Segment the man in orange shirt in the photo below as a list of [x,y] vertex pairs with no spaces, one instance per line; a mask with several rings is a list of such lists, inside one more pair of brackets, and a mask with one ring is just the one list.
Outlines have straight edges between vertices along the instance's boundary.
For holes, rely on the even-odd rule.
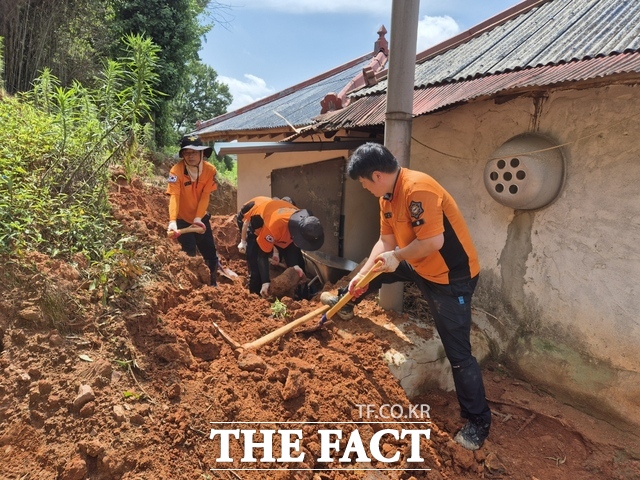
[[277,197],[258,196],[251,199],[243,205],[237,215],[236,220],[241,235],[241,239],[238,245],[238,249],[240,253],[245,254],[246,252],[247,242],[246,242],[248,230],[249,222],[247,217],[247,213],[256,206],[269,201],[273,199],[277,199]]
[[247,261],[249,269],[249,291],[268,298],[270,283],[269,263],[278,263],[279,259],[276,252],[282,255],[285,263],[288,267],[298,266],[301,273],[304,268],[304,260],[301,249],[312,251],[320,248],[324,241],[324,231],[319,219],[304,209],[300,210],[289,202],[282,200],[269,199],[268,201],[257,202],[244,214],[243,218],[247,223],[246,249]]
[[[353,278],[346,288],[358,300],[348,304],[338,314],[343,318],[353,317],[353,307],[366,295],[378,290],[383,283],[414,282],[428,303],[452,370],[462,417],[469,420],[456,435],[455,440],[467,449],[474,450],[480,448],[490,431],[491,413],[487,402],[480,368],[471,351],[470,335],[471,321],[471,299],[477,283],[480,269],[477,254],[466,224],[454,199],[435,179],[424,173],[400,167],[396,159],[386,147],[375,143],[368,143],[358,147],[351,157],[346,170],[351,179],[360,181],[363,187],[380,199],[380,235],[360,273]],[[373,268],[383,273],[372,281],[368,287],[356,288],[357,282]],[[326,292],[320,297],[323,303],[334,304],[340,299]],[[347,293],[345,288],[339,294]]]
[[167,230],[176,232],[180,228],[184,228],[192,225],[201,227],[202,233],[187,233],[176,236],[183,250],[190,256],[195,256],[198,250],[210,270],[210,284],[216,286],[216,273],[218,262],[216,248],[210,223],[210,216],[207,212],[211,192],[217,189],[215,166],[203,160],[212,154],[212,147],[204,146],[200,138],[194,135],[182,137],[180,147],[179,156],[181,160],[170,169],[166,194],[170,195],[169,206],[169,213],[170,221]]
[[[247,245],[246,241],[249,222],[248,223],[247,213],[255,206],[271,200],[280,200],[276,197],[258,196],[251,199],[242,206],[236,217],[236,221],[241,234],[241,240],[237,247],[240,253],[245,254]],[[289,197],[284,197],[281,199],[295,206],[295,202]],[[279,263],[279,251],[274,248],[274,258],[278,258],[275,264]]]

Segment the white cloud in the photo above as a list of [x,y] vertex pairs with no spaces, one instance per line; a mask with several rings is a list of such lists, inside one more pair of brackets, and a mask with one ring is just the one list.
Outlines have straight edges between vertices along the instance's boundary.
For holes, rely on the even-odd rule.
[[448,16],[439,16],[437,17],[425,16],[418,22],[417,52],[420,52],[449,38],[460,32],[460,28],[454,19]]
[[281,12],[297,14],[328,13],[334,13],[345,14],[352,13],[381,14],[390,16],[392,0],[376,0],[356,1],[332,0],[229,0],[228,4],[236,8],[273,10]]
[[233,98],[233,102],[228,108],[229,112],[233,111],[267,96],[275,93],[275,89],[268,87],[263,79],[250,74],[244,74],[245,81],[223,76],[218,77],[219,81],[228,85]]

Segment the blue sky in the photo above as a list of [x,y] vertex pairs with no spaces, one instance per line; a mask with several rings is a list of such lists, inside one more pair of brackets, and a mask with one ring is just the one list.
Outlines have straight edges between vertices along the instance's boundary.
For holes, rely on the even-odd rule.
[[[201,60],[216,70],[220,80],[229,85],[234,101],[228,111],[233,110],[306,80],[372,51],[380,26],[384,25],[388,31],[386,38],[390,40],[392,0],[217,0],[218,7],[212,14],[215,26],[207,36],[200,54]],[[420,0],[418,35],[418,52],[466,30],[518,3],[516,0]]]

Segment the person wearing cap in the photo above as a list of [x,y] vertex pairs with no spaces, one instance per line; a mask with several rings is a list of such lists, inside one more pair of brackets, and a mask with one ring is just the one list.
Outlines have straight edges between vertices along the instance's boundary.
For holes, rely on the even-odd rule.
[[[272,264],[279,263],[280,254],[288,268],[298,266],[299,273],[303,274],[304,260],[301,250],[317,251],[324,243],[324,235],[323,228],[318,218],[314,216],[307,209],[298,209],[287,201],[270,199],[266,201],[257,203],[245,213],[244,217],[248,223],[246,243],[246,252],[249,271],[249,291],[265,297],[269,296],[270,279],[269,266],[270,260]],[[280,252],[276,258],[274,251]]]
[[[486,399],[481,370],[472,352],[470,340],[471,316],[471,299],[478,281],[480,268],[477,254],[469,230],[458,206],[450,194],[433,178],[425,173],[400,167],[397,160],[387,148],[377,143],[366,143],[355,150],[346,166],[349,178],[359,181],[363,187],[379,199],[380,211],[380,234],[359,274],[352,279],[347,288],[338,290],[339,297],[324,291],[320,301],[333,306],[347,290],[357,300],[349,303],[337,314],[344,319],[353,316],[353,306],[366,296],[376,292],[382,284],[398,282],[414,282],[427,301],[447,357],[452,367],[453,378],[462,418],[468,420],[453,439],[469,450],[478,450],[488,436],[491,423],[491,412]],[[365,287],[357,288],[359,280],[373,269],[382,273]]]
[[[217,189],[215,166],[203,160],[212,154],[212,148],[204,145],[199,137],[195,135],[188,135],[181,138],[179,157],[182,159],[171,168],[168,179],[166,194],[170,195],[169,206],[169,220],[168,231],[175,232],[175,237],[180,242],[182,249],[190,256],[195,256],[198,250],[210,270],[210,284],[215,286],[218,261],[215,243],[210,223],[210,216],[207,212],[211,192]],[[178,230],[190,226],[197,226],[201,228],[200,232],[179,234]]]
[[[279,200],[279,198],[277,197],[258,196],[251,199],[242,206],[236,217],[236,222],[241,234],[241,239],[238,245],[238,249],[240,253],[245,254],[246,252],[246,242],[248,226],[249,225],[247,213],[255,206],[266,202],[270,200]],[[295,206],[295,204],[290,197],[284,197],[281,199]],[[279,251],[274,248],[274,255],[279,255]],[[279,263],[279,257],[278,259],[275,264]]]

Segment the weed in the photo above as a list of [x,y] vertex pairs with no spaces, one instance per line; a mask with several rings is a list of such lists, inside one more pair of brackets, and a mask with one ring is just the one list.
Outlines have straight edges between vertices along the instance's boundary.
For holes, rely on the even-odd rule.
[[123,369],[128,371],[130,367],[133,362],[132,360],[119,360],[117,359],[113,361],[120,367]]
[[285,304],[278,299],[277,299],[272,303],[271,308],[272,316],[277,319],[281,319],[286,317],[287,315],[287,308],[286,304]]
[[144,394],[139,394],[135,392],[131,391],[124,391],[122,396],[126,399],[129,399],[135,401],[140,400],[144,398]]

